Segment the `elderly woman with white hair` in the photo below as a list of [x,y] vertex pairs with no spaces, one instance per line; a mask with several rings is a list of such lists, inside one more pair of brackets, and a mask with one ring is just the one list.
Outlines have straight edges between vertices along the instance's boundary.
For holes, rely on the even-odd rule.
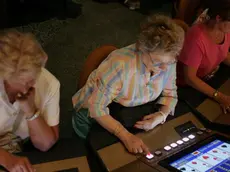
[[48,71],[43,67],[48,57],[39,44],[31,34],[21,33],[14,31],[8,31],[0,35],[0,111],[1,115],[0,120],[0,165],[4,166],[9,171],[16,172],[29,172],[34,171],[28,159],[23,157],[19,157],[12,154],[21,150],[20,144],[25,139],[29,137],[34,147],[42,151],[46,151],[52,147],[57,141],[59,137],[59,107],[60,85],[58,80]]
[[126,108],[130,108],[130,113],[122,115],[130,115],[130,119],[134,117],[135,107],[146,104],[149,102],[156,101],[156,104],[160,105],[158,110],[142,117],[139,121],[135,121],[133,127],[145,130],[150,130],[159,124],[163,124],[169,114],[173,114],[177,101],[176,72],[176,58],[182,48],[184,37],[184,32],[171,18],[160,15],[155,15],[147,18],[146,22],[143,23],[137,42],[128,46],[114,51],[100,64],[98,68],[91,73],[84,87],[77,92],[73,97],[73,104],[76,111],[73,116],[73,126],[76,133],[82,138],[86,138],[93,121],[97,122],[107,130],[119,138],[130,152],[135,153],[149,153],[148,149],[141,139],[132,134],[123,126],[121,122],[112,117],[108,107],[112,102],[116,102]]

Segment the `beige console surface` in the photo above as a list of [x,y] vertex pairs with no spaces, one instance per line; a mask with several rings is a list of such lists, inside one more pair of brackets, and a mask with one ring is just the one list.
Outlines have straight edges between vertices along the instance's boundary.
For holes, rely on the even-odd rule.
[[[121,143],[117,143],[99,150],[98,149],[98,153],[105,165],[108,171],[117,172],[125,172],[129,171],[136,172],[155,172],[156,169],[149,167],[137,159],[140,157],[128,153],[124,147]],[[150,132],[138,134],[138,137],[142,138],[143,140],[151,150],[155,150],[161,148],[170,143],[176,140],[181,138],[178,133],[174,129],[175,127],[187,122],[192,121],[198,128],[202,128],[203,126],[195,116],[191,113],[186,113],[188,114],[183,115],[164,124],[157,127]],[[230,114],[223,114],[219,104],[210,99],[207,99],[197,108],[206,118],[213,122],[216,122],[224,124],[230,124]],[[219,90],[224,93],[230,95],[230,79],[223,84]],[[158,166],[156,170],[164,171],[168,171]]]
[[79,172],[90,172],[89,166],[87,160],[88,159],[84,156],[82,157],[68,159],[57,161],[49,162],[47,163],[37,164],[33,166],[36,170],[36,172],[55,172],[63,170],[73,169],[74,168],[78,168]]
[[84,155],[84,157],[80,157],[76,158],[66,159],[64,160],[51,162],[45,163],[34,165],[34,167],[36,170],[36,172],[53,172],[57,171],[70,169],[74,168],[78,168],[79,172],[90,172],[89,166],[88,163],[87,159]]
[[[230,125],[230,113],[226,114],[224,114],[219,104],[216,102],[210,99],[206,99],[200,106],[198,106],[197,110],[203,114],[209,121],[217,123]],[[219,91],[220,91],[228,95],[230,95],[230,80],[228,80],[220,87]]]
[[[99,155],[104,163],[108,170],[109,171],[124,172],[128,170],[126,169],[133,169],[130,171],[134,172],[138,171],[143,172],[153,171],[154,170],[141,162],[137,160],[138,157],[127,152],[123,145],[121,143],[117,143],[110,146],[104,148],[98,151]],[[155,150],[159,148],[161,148],[170,143],[181,138],[174,129],[175,127],[190,121],[194,124],[199,128],[203,127],[203,125],[196,119],[192,113],[188,113],[172,120],[164,124],[157,127],[156,128],[149,132],[138,134],[137,133],[138,137],[142,138],[143,140],[150,149],[151,150]]]

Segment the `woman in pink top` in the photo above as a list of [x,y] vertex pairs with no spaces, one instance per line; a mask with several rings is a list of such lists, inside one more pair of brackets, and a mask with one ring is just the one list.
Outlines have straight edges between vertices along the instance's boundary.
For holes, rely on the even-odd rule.
[[226,64],[230,66],[230,56],[229,52],[230,42],[230,0],[219,0],[218,3],[214,0],[210,0],[208,6],[208,16],[205,22],[198,24],[194,25],[186,34],[184,46],[179,57],[178,68],[178,78],[177,82],[179,86],[188,85],[192,87],[214,99],[219,102],[223,109],[225,113],[230,112],[230,96],[224,94],[216,90],[207,84],[205,81],[211,77],[213,72],[217,70],[220,63],[224,62]]

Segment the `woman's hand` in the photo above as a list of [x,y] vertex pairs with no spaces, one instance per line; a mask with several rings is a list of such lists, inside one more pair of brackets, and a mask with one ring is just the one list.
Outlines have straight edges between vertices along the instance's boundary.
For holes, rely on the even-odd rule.
[[217,99],[217,100],[220,104],[220,105],[222,108],[224,113],[227,114],[229,111],[230,113],[230,96],[225,95],[221,93],[220,93]]
[[127,131],[122,124],[117,121],[109,115],[105,115],[100,117],[94,118],[100,125],[112,133],[119,138],[124,145],[130,153],[144,153],[148,154],[149,152],[148,148],[143,142],[141,139]]
[[121,136],[119,137],[127,149],[130,153],[142,153],[147,154],[149,153],[149,149],[148,148],[141,139],[134,135],[128,132],[124,132],[126,133],[121,133]]
[[34,114],[36,110],[35,101],[35,89],[31,87],[26,94],[21,94],[19,93],[16,98],[16,99],[19,103],[19,105],[21,109],[24,113],[26,117],[30,117]]
[[25,157],[14,156],[14,155],[8,153],[7,156],[3,157],[5,158],[5,163],[2,165],[10,172],[35,172],[35,170],[32,166],[28,159]]
[[164,121],[164,117],[163,116],[160,112],[156,112],[156,113],[151,114],[144,117],[142,121],[135,122],[137,123],[133,126],[136,128],[142,129],[146,131],[148,131],[152,129]]

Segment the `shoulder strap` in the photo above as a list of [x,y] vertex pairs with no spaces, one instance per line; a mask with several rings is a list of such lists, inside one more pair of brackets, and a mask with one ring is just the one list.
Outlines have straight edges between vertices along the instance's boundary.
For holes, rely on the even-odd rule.
[[16,132],[16,131],[18,128],[23,117],[22,113],[21,112],[20,110],[16,118],[13,126],[12,133]]

